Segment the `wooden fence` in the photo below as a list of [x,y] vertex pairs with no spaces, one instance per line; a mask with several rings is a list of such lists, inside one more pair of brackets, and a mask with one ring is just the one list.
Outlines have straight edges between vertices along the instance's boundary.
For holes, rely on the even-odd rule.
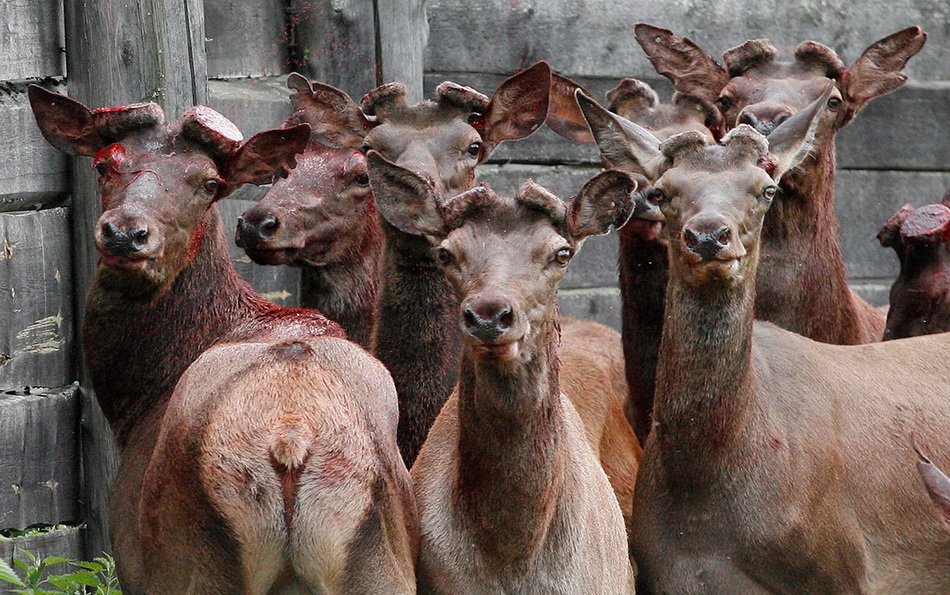
[[[879,226],[903,203],[923,204],[936,201],[950,184],[950,136],[944,132],[950,113],[950,27],[946,3],[902,0],[888,4],[887,17],[858,17],[853,2],[808,0],[761,14],[753,0],[676,4],[651,0],[630,3],[564,0],[431,0],[318,0],[151,0],[144,2],[82,2],[78,0],[7,0],[0,9],[0,180],[0,529],[64,523],[66,528],[0,545],[0,556],[9,561],[15,547],[76,557],[98,555],[107,545],[106,494],[116,460],[110,437],[83,372],[77,337],[84,296],[97,261],[90,231],[100,211],[88,160],[68,160],[42,140],[26,101],[25,81],[41,81],[94,107],[145,100],[158,101],[173,118],[196,102],[207,103],[236,122],[246,136],[278,125],[289,112],[285,78],[292,69],[343,88],[356,99],[381,81],[403,80],[417,100],[447,78],[489,94],[504,77],[540,58],[601,95],[625,75],[644,79],[670,92],[653,71],[633,39],[632,24],[643,19],[692,37],[714,56],[748,38],[770,36],[780,47],[811,38],[834,46],[850,64],[872,42],[905,25],[920,23],[931,35],[926,48],[907,67],[911,82],[893,95],[874,101],[839,137],[839,209],[847,265],[855,288],[875,303],[884,303],[897,260],[873,240]],[[527,140],[502,146],[478,175],[498,189],[512,190],[530,176],[566,198],[600,169],[596,149],[563,141],[546,129]],[[562,285],[562,311],[619,325],[615,237],[590,239]],[[300,293],[295,269],[253,266],[236,248],[233,255],[240,272],[268,297],[293,306]],[[228,227],[262,190],[239,191],[221,205]]]

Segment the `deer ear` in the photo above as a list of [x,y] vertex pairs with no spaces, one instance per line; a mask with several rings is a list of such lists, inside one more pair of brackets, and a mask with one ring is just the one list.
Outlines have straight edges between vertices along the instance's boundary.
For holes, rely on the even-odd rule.
[[564,138],[577,142],[593,143],[594,139],[575,97],[575,91],[580,90],[589,96],[592,94],[575,82],[552,71],[548,111],[545,123],[556,133]]
[[568,231],[575,240],[579,241],[589,236],[607,234],[610,230],[622,227],[633,213],[634,207],[633,195],[638,185],[631,176],[621,170],[607,170],[599,174],[586,183],[578,195],[571,200],[566,215]]
[[603,157],[609,166],[645,175],[651,181],[658,179],[666,160],[659,149],[660,141],[649,132],[636,124],[616,114],[610,112],[581,91],[577,91],[577,101]]
[[434,237],[445,237],[446,225],[438,207],[440,198],[433,185],[414,173],[387,160],[378,152],[372,150],[367,153],[367,167],[377,208],[385,220],[404,233]]
[[272,129],[256,134],[238,148],[228,160],[224,177],[227,183],[227,189],[223,196],[248,183],[258,185],[271,183],[279,177],[285,178],[296,165],[295,156],[306,148],[310,137],[310,128],[306,123],[289,128]]
[[876,236],[882,247],[890,247],[895,248],[901,245],[902,241],[900,231],[902,225],[907,216],[915,210],[910,203],[906,203],[890,218],[884,224]]
[[529,136],[544,123],[548,111],[551,82],[551,71],[547,62],[541,61],[517,73],[504,81],[494,93],[486,113],[476,118],[475,126],[482,136],[485,143],[482,159],[486,158],[493,148],[503,141],[520,139]]
[[908,77],[902,72],[906,62],[920,51],[928,36],[917,26],[904,29],[882,39],[868,47],[862,55],[843,76],[843,91],[852,109],[856,111],[873,98],[887,94],[902,86]]
[[313,136],[325,144],[336,147],[360,148],[367,133],[374,125],[355,102],[343,91],[327,84],[309,80],[297,73],[291,73],[288,77],[287,86],[295,92],[291,96],[291,103],[295,110],[288,122],[294,124],[305,123],[310,125]]
[[709,102],[714,102],[730,78],[724,68],[690,39],[674,36],[671,31],[643,23],[637,23],[634,28],[636,38],[657,72],[670,80],[677,91],[704,99]]
[[829,82],[825,90],[817,100],[775,128],[768,138],[770,158],[776,167],[770,172],[773,179],[778,181],[783,174],[795,167],[808,155],[811,150],[818,124],[822,115],[826,111],[827,102],[835,88],[833,83]]
[[939,468],[914,444],[913,446],[918,456],[917,467],[932,501],[938,513],[945,523],[950,525],[950,478]]
[[39,128],[45,139],[56,148],[67,154],[92,156],[101,149],[111,143],[102,138],[95,126],[93,114],[85,105],[73,99],[47,90],[39,86],[30,84],[28,88],[28,97]]

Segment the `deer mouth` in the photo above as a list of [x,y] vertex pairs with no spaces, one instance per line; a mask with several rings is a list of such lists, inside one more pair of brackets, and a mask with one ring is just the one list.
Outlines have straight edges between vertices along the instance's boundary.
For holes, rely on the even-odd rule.
[[104,266],[109,268],[128,271],[136,273],[144,272],[149,266],[154,259],[144,255],[136,256],[119,256],[108,253],[100,253],[100,263]]
[[287,264],[295,260],[299,250],[296,248],[271,248],[256,247],[252,248],[245,248],[245,252],[251,260],[257,264],[267,266],[275,266]]
[[473,354],[476,360],[484,363],[491,362],[504,362],[516,360],[520,354],[520,340],[501,343],[477,343],[472,345]]
[[688,264],[694,275],[700,280],[705,281],[729,279],[735,277],[739,270],[741,263],[741,258],[737,257],[724,257],[715,259],[703,260],[699,260]]

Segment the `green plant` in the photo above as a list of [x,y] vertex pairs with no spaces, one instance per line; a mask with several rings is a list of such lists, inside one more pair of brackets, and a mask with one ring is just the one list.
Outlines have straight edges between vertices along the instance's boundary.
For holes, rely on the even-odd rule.
[[[6,583],[19,587],[7,591],[20,595],[121,595],[115,573],[115,567],[113,558],[107,554],[90,561],[74,561],[60,556],[51,556],[40,559],[27,550],[17,550],[23,557],[15,556],[14,564],[23,571],[23,577],[18,576],[6,561],[0,559],[0,583]],[[72,570],[64,574],[43,576],[51,566],[68,565]]]

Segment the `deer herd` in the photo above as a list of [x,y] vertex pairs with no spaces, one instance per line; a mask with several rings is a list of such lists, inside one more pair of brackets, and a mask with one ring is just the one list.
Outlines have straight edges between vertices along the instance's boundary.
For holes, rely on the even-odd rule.
[[[112,541],[123,590],[129,593],[767,593],[950,593],[950,478],[950,396],[950,252],[950,195],[939,204],[901,207],[877,237],[901,259],[889,310],[871,307],[848,288],[835,213],[835,136],[869,101],[903,85],[905,64],[927,40],[920,27],[909,27],[874,43],[850,66],[825,45],[805,40],[787,57],[764,38],[725,51],[722,65],[689,39],[641,22],[634,31],[650,62],[676,89],[669,104],[644,82],[625,78],[601,102],[542,61],[506,79],[491,97],[450,81],[438,85],[433,99],[409,106],[402,83],[382,84],[357,102],[330,85],[289,75],[293,113],[281,126],[245,139],[233,124],[212,109],[198,105],[171,123],[153,102],[95,109],[33,85],[28,93],[41,133],[56,149],[93,158],[104,212],[93,231],[100,258],[85,310],[82,338],[92,384],[122,454],[110,501]],[[512,197],[475,183],[475,171],[501,142],[523,139],[545,124],[570,141],[597,143],[606,169],[566,201],[528,179]],[[618,230],[622,330],[558,315],[557,287],[585,238]],[[301,309],[269,304],[236,275],[216,202],[246,183],[273,185],[239,220],[235,240],[257,264],[299,266],[302,271]]]

